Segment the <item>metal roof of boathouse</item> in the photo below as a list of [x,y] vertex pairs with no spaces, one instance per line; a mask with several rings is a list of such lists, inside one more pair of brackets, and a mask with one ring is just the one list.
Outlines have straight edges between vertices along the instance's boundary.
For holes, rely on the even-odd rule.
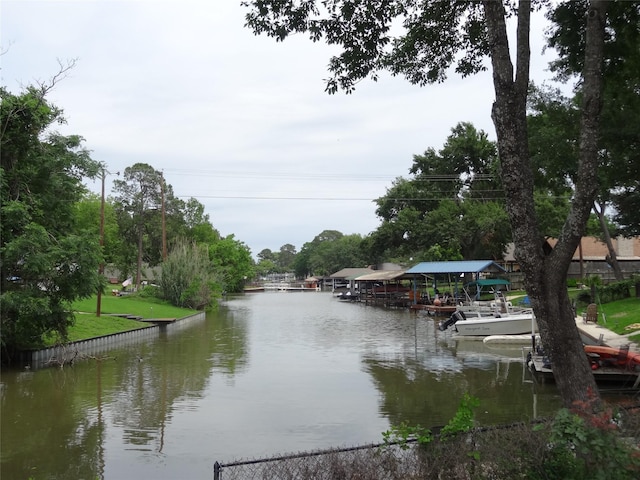
[[400,279],[406,276],[406,270],[379,270],[368,274],[361,275],[355,278],[355,280],[360,281],[391,281]]
[[407,274],[452,274],[475,273],[485,272],[490,273],[503,273],[507,271],[498,264],[490,260],[467,260],[463,261],[426,262],[422,262],[412,267],[405,272]]
[[367,267],[363,268],[345,268],[341,270],[330,275],[329,278],[334,279],[341,279],[352,280],[361,275],[362,275],[374,272],[373,268]]

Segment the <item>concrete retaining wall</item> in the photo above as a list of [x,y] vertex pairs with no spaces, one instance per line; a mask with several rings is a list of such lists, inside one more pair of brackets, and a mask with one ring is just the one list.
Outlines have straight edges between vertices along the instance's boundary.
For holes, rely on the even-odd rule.
[[56,346],[41,350],[29,351],[22,352],[20,360],[21,364],[33,369],[55,366],[59,366],[89,357],[96,356],[115,348],[142,342],[157,338],[161,334],[170,334],[180,331],[196,322],[205,321],[206,315],[203,311],[167,324],[156,324],[138,329],[84,340]]

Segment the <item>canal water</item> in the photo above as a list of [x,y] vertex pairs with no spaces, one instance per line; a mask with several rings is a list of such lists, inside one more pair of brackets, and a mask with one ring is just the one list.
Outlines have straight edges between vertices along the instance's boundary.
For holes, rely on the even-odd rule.
[[226,301],[221,309],[181,330],[109,352],[102,358],[83,361],[71,367],[19,371],[3,370],[0,385],[1,413],[1,479],[16,479],[211,479],[214,464],[294,452],[381,442],[383,431],[404,421],[425,426],[440,426],[450,420],[465,392],[481,399],[476,418],[482,424],[496,424],[551,415],[561,404],[554,388],[534,386],[524,369],[520,347],[489,348],[480,341],[456,341],[450,332],[439,332],[436,319],[404,310],[392,310],[341,301],[327,292],[254,293]]

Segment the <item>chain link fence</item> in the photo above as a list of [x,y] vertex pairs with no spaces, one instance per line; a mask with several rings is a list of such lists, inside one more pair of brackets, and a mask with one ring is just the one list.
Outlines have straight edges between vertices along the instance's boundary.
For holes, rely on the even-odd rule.
[[[478,428],[466,433],[444,439],[436,433],[431,442],[422,445],[411,439],[401,443],[385,443],[300,453],[269,458],[223,463],[215,462],[213,480],[393,480],[444,479],[451,480],[527,478],[530,473],[539,478],[546,478],[550,452],[549,439],[553,422],[549,420],[539,420],[532,423],[524,423]],[[640,405],[636,394],[633,404],[622,408],[616,418],[616,429],[619,435],[640,449]],[[613,426],[612,422],[607,422],[604,431]]]
[[373,480],[382,478],[391,480],[418,478],[413,476],[419,469],[419,457],[416,453],[417,444],[411,440],[404,446],[397,445],[373,444],[347,448],[308,452],[276,457],[223,464],[217,462],[214,466],[214,480],[267,480],[280,479],[284,480],[303,479],[328,480],[345,479]]

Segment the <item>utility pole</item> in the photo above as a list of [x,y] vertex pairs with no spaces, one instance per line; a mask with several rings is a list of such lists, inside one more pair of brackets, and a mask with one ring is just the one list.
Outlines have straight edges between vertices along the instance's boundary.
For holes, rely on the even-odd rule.
[[166,231],[165,210],[165,183],[164,179],[163,172],[160,172],[161,180],[161,212],[162,218],[161,216],[162,222],[162,258],[165,262],[167,258]]
[[[101,252],[104,258],[104,218],[105,196],[105,179],[107,174],[113,174],[107,171],[103,163],[102,165],[101,172],[101,197],[100,218],[99,241]],[[97,293],[97,299],[96,316],[101,317],[101,306],[102,286],[99,286]],[[98,272],[101,278],[104,276],[104,261],[101,260]],[[115,175],[119,175],[118,171]]]

